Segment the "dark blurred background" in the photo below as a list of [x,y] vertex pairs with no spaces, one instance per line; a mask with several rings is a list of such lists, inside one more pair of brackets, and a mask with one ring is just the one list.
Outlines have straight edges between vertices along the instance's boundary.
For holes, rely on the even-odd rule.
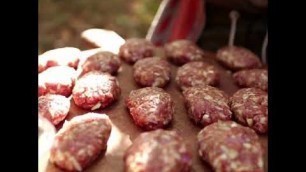
[[[73,46],[81,49],[85,48],[81,42],[80,37],[81,32],[90,28],[101,28],[113,30],[124,38],[135,37],[145,37],[156,12],[162,0],[73,0],[39,0],[39,54],[50,49],[67,46]],[[260,4],[267,4],[267,0],[206,0],[206,11],[207,19],[205,29],[198,41],[198,43],[202,48],[214,51],[227,44],[230,26],[230,22],[228,14],[232,9],[237,9],[240,13],[240,17],[237,24],[237,30],[235,44],[246,47],[250,49],[260,56],[262,43],[267,29],[267,9],[254,5],[253,2]]]
[[[261,9],[251,8],[244,8],[238,9],[240,16],[237,22],[236,32],[234,45],[246,47],[255,53],[260,57],[261,55],[262,44],[267,31],[268,27],[267,9]],[[207,4],[206,9],[207,20],[205,28],[200,37],[198,43],[201,47],[210,50],[215,51],[221,47],[228,44],[228,40],[230,29],[231,22],[229,18],[229,13],[234,7],[219,6],[214,4]]]

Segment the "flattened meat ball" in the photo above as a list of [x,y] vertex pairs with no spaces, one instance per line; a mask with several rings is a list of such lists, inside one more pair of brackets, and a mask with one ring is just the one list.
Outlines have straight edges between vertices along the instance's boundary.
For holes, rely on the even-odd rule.
[[38,95],[41,96],[49,93],[50,94],[57,94],[62,95],[67,97],[70,96],[75,82],[76,76],[76,72],[73,68],[66,66],[55,66],[49,68],[38,75],[39,84],[38,85],[39,89],[38,90]]
[[77,116],[73,118],[69,121],[64,123],[63,127],[59,130],[54,139],[54,141],[50,151],[50,162],[63,169],[69,171],[83,171],[87,167],[91,165],[93,161],[97,158],[102,151],[106,149],[108,140],[110,135],[112,126],[107,114],[88,113],[83,115]]
[[120,89],[118,80],[114,77],[107,73],[104,73],[96,71],[92,71],[87,73],[77,80],[77,81],[72,93],[73,99],[76,105],[84,109],[91,110],[95,110],[100,108],[104,108],[108,106],[118,99],[121,93],[121,89]]
[[259,57],[249,50],[245,48],[241,47],[233,46],[230,47],[229,46],[221,48],[217,51],[216,58],[219,62],[228,68],[235,71],[239,70],[246,69],[258,68],[262,66]]
[[78,48],[70,47],[65,47],[63,48],[59,48],[51,50],[45,52],[39,56],[40,71],[41,71],[50,67],[55,66],[68,66],[76,69],[78,65],[81,52]]
[[233,112],[236,119],[242,124],[248,126],[253,129],[257,132],[262,134],[267,132],[268,128],[268,97],[267,93],[259,89],[255,88],[243,88],[234,93],[230,100],[230,104],[232,112]]
[[131,39],[127,39],[125,43],[120,47],[119,52],[119,57],[125,61],[132,64],[141,59],[154,56],[155,51],[155,47],[154,44],[149,41],[145,39],[137,38],[129,38]]
[[169,93],[165,92],[163,89],[156,87],[147,87],[136,90],[131,91],[125,102],[130,114],[132,117],[135,124],[145,130],[152,130],[160,128],[164,128],[166,126],[171,122],[173,118],[174,108],[174,104]]
[[233,74],[233,77],[238,86],[243,87],[252,87],[261,89],[265,91],[267,91],[268,87],[268,73],[267,69],[251,69],[247,70],[242,70],[237,72]]
[[57,95],[50,94],[43,96],[39,97],[38,102],[38,114],[44,117],[50,121],[54,125],[56,125],[65,119],[68,114],[70,107],[70,100],[64,96],[60,95]]
[[209,86],[201,86],[199,87],[191,87],[184,90],[183,92],[185,104],[188,114],[189,117],[197,124],[201,124],[204,126],[206,126],[219,120],[230,120],[232,116],[232,113],[229,106],[229,99],[225,92],[222,91],[216,88]]
[[133,75],[136,82],[138,85],[143,86],[164,87],[170,80],[171,71],[170,64],[165,60],[159,57],[152,57],[148,58],[142,59],[136,62],[133,67],[134,71]]
[[206,127],[200,131],[197,137],[198,138],[199,152],[200,157],[205,161],[209,163],[216,172],[264,172],[263,150],[258,137],[256,133],[251,129],[247,127],[242,126],[233,121],[219,121]]
[[186,88],[190,87],[206,85],[210,85],[215,86],[219,84],[220,77],[220,73],[218,69],[213,65],[212,65],[205,62],[197,61],[195,62],[190,62],[178,68],[176,77],[176,81],[180,88],[183,90]]
[[173,63],[177,65],[182,65],[186,63],[191,61],[195,61],[202,60],[205,54],[204,53],[197,45],[189,40],[177,40],[170,43],[167,43],[164,47],[167,58]]
[[112,75],[116,74],[121,65],[121,62],[118,56],[117,55],[107,51],[101,51],[87,58],[83,64],[82,65],[82,75],[91,71],[97,70],[95,71],[97,71],[109,73]]
[[141,134],[135,139],[133,144],[129,147],[125,153],[124,158],[125,172],[187,172],[191,171],[192,157],[190,152],[184,142],[183,138],[178,135],[175,131],[170,131],[159,129],[158,130],[147,132]]

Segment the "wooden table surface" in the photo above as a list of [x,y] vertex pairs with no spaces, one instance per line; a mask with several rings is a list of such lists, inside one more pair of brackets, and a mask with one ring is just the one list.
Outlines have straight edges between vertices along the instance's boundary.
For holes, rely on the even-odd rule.
[[[117,75],[120,85],[122,91],[119,100],[110,106],[104,109],[94,111],[98,113],[106,113],[112,122],[112,130],[106,152],[103,152],[93,164],[84,171],[88,172],[123,172],[123,156],[126,149],[140,133],[144,132],[134,124],[124,104],[125,98],[129,95],[130,91],[139,88],[134,81],[132,74],[133,71],[132,66],[123,62],[121,70]],[[177,66],[172,65],[172,74],[170,83],[164,88],[168,93],[170,93],[174,101],[175,107],[174,119],[171,124],[166,130],[175,130],[183,137],[193,155],[192,172],[212,172],[211,168],[199,158],[197,150],[196,136],[201,129],[201,127],[197,126],[187,117],[186,110],[183,103],[183,97],[174,79],[177,71]],[[231,77],[231,73],[223,68],[216,62],[213,60],[215,53],[208,53],[210,54],[209,58],[203,60],[215,64],[220,70],[222,74],[219,88],[223,90],[231,96],[238,88],[234,83]],[[87,111],[77,107],[71,99],[71,108],[67,120],[70,120],[72,117],[86,113]],[[268,139],[267,135],[261,135],[260,140],[266,153],[265,156],[265,171],[267,171],[267,147]],[[64,171],[49,163],[46,172],[59,172]],[[83,58],[86,58],[87,53],[97,51],[95,50],[83,52]]]

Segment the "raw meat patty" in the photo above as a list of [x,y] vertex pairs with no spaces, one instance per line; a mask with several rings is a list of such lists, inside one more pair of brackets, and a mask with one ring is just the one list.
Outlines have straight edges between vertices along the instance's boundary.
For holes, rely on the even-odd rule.
[[95,71],[97,71],[109,73],[112,75],[116,74],[119,69],[121,65],[121,62],[118,56],[117,55],[110,52],[105,51],[101,51],[87,58],[83,64],[82,65],[82,75],[91,71],[97,70]]
[[110,135],[112,126],[110,120],[106,114],[88,113],[83,115],[74,117],[70,121],[66,121],[63,126],[58,132],[55,137],[50,153],[50,161],[55,164],[59,167],[68,171],[82,171],[92,163],[98,156],[102,151],[106,149],[108,139]]
[[219,121],[208,126],[201,130],[198,135],[199,154],[203,160],[209,163],[216,172],[264,172],[263,150],[258,137],[256,133],[251,129],[247,127],[244,127],[232,121]]
[[127,150],[124,156],[125,172],[187,172],[191,171],[192,158],[191,154],[188,150],[188,148],[183,139],[174,131],[170,131],[159,129],[158,130],[147,132],[141,134],[136,138],[134,142]]
[[242,70],[237,72],[233,74],[233,77],[238,86],[243,87],[252,87],[261,89],[265,91],[267,91],[268,87],[268,73],[267,69],[251,69],[247,70]]
[[258,68],[262,66],[259,57],[249,50],[245,48],[241,47],[234,46],[230,47],[229,46],[221,48],[217,51],[216,58],[218,61],[226,67],[230,69],[235,71],[245,69]]
[[73,68],[66,66],[55,66],[49,68],[38,75],[39,84],[38,85],[39,89],[38,91],[38,95],[41,96],[49,93],[50,94],[59,94],[67,97],[70,96],[75,82],[76,76],[76,72]]
[[70,100],[64,96],[60,95],[57,95],[50,94],[43,96],[39,97],[38,102],[38,114],[42,116],[49,120],[54,125],[56,125],[65,119],[68,114],[70,107]]
[[170,80],[171,71],[170,64],[165,60],[159,57],[152,57],[148,58],[142,59],[136,62],[133,67],[134,71],[133,75],[135,80],[137,84],[144,87],[148,86],[159,87],[164,87]]
[[190,62],[178,68],[176,77],[176,81],[180,88],[183,90],[186,88],[190,87],[206,85],[210,85],[215,86],[219,84],[220,77],[220,73],[218,69],[213,65],[212,65],[205,62],[197,61],[195,62]]
[[76,105],[84,109],[91,110],[95,110],[100,108],[104,108],[108,106],[118,99],[121,93],[121,89],[120,89],[118,80],[114,77],[107,73],[97,72],[99,71],[91,71],[82,76],[76,83],[72,93],[73,99]]
[[120,47],[119,53],[119,57],[123,59],[125,61],[129,63],[134,63],[138,60],[145,58],[154,56],[155,48],[154,44],[149,41],[145,39],[137,38],[129,38],[131,39],[127,39],[125,43]]
[[250,127],[259,133],[266,133],[268,129],[268,97],[267,93],[259,89],[255,88],[243,88],[234,93],[230,101],[231,110],[232,110],[236,119],[242,124]]
[[135,90],[131,91],[129,95],[126,100],[126,104],[133,119],[135,124],[145,130],[155,130],[153,129],[163,128],[171,122],[173,118],[174,109],[174,105],[170,95],[162,89],[157,87],[148,87]]
[[232,116],[232,113],[229,106],[229,99],[225,92],[222,91],[218,89],[207,85],[208,86],[192,87],[188,88],[183,91],[184,98],[185,104],[189,117],[197,124],[201,124],[204,126],[206,126],[219,120],[230,120]]
[[177,65],[182,65],[186,63],[191,61],[195,61],[202,60],[205,54],[204,53],[197,45],[189,40],[177,40],[170,43],[168,43],[164,46],[165,52],[166,55],[171,62]]
[[46,69],[53,66],[69,66],[76,69],[78,65],[79,60],[81,53],[81,52],[78,48],[70,47],[66,47],[62,48],[59,48],[47,51],[39,56],[39,71],[41,72]]

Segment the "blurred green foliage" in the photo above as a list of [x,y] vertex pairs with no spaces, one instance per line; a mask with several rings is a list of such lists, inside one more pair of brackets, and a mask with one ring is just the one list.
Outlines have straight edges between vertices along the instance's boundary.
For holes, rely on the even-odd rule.
[[157,10],[161,0],[39,0],[39,54],[50,49],[67,46],[74,46],[83,49],[80,39],[81,32],[90,28],[102,28],[116,31],[119,34],[125,38],[134,37],[145,37],[146,33]]

